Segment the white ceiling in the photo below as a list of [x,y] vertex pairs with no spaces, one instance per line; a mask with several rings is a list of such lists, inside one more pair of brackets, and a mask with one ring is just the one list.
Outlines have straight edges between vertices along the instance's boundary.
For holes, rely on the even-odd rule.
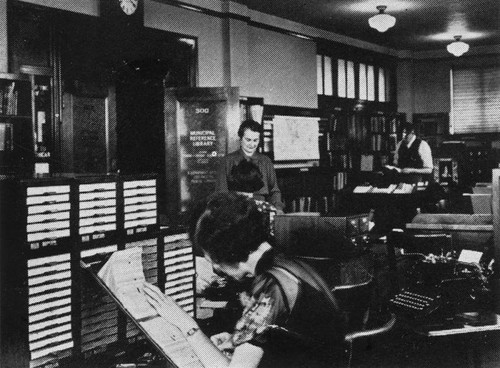
[[[423,51],[444,49],[448,43],[453,42],[453,35],[462,35],[462,40],[470,44],[471,48],[479,46],[500,46],[500,0],[366,0],[362,1],[336,0],[232,0],[238,3],[246,5],[250,9],[280,17],[311,26],[397,50]],[[396,16],[396,25],[385,33],[381,33],[369,27],[368,18],[377,13],[376,5],[387,5],[386,13]]]

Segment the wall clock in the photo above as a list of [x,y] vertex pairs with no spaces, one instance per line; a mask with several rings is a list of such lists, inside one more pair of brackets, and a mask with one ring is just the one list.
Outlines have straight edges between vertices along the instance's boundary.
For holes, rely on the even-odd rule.
[[126,15],[132,15],[137,9],[139,0],[119,0],[119,4],[121,8]]
[[119,27],[121,25],[127,27],[143,27],[144,0],[100,0],[100,13],[102,18],[106,20],[108,24]]

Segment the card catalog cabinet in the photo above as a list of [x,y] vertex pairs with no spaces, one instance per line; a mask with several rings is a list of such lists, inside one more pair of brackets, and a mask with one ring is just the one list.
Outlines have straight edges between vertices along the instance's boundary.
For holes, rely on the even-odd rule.
[[117,229],[117,184],[115,181],[109,182],[98,182],[89,183],[78,183],[78,193],[79,213],[78,234],[82,242],[87,242],[95,240],[109,238],[113,236]]
[[27,260],[28,266],[28,333],[31,367],[37,366],[37,362],[43,362],[49,357],[57,356],[58,359],[67,357],[71,355],[71,350],[74,346],[72,328],[72,297],[71,258],[69,253],[63,253],[57,255],[31,259]]
[[[81,326],[80,333],[81,343],[80,350],[84,358],[107,351],[108,346],[118,341],[118,308],[112,298],[96,284],[94,280],[88,275],[82,272],[81,287],[81,299],[80,320]],[[102,256],[110,254],[119,249],[115,244],[110,246],[98,247],[81,251],[80,258],[86,263],[91,264],[93,258],[102,259]]]
[[42,368],[86,366],[85,359],[98,361],[102,358],[100,354],[112,355],[143,339],[144,335],[135,326],[118,308],[115,303],[80,266],[80,260],[89,263],[101,261],[115,251],[133,247],[141,247],[145,278],[173,297],[187,312],[195,316],[195,274],[193,249],[187,235],[176,230],[159,228],[157,204],[157,178],[153,175],[122,176],[102,176],[0,181],[0,210],[1,310],[1,367]]
[[187,234],[177,234],[164,236],[164,259],[165,285],[164,283],[165,293],[169,295],[192,316],[194,316],[195,308],[195,272],[193,248]]
[[[125,249],[136,247],[142,248],[142,260],[144,273],[146,281],[154,285],[158,285],[158,237],[156,236],[145,240],[128,242],[125,245]],[[131,343],[135,342],[135,341],[144,339],[144,335],[129,318],[127,318],[126,335],[127,341]]]
[[55,245],[58,239],[70,237],[70,184],[65,185],[28,186],[26,190],[26,204],[27,212],[26,235],[26,240],[30,245],[31,249],[35,249]]
[[0,211],[1,225],[1,251],[0,258],[1,304],[0,315],[2,328],[1,335],[2,366],[31,367],[42,367],[56,366],[60,360],[70,357],[74,348],[73,315],[73,259],[71,251],[71,220],[72,206],[70,198],[71,180],[45,180],[5,181],[0,183],[1,201]]
[[124,228],[127,235],[143,233],[149,230],[156,230],[158,226],[156,179],[143,179],[141,180],[123,180],[123,187],[124,215]]

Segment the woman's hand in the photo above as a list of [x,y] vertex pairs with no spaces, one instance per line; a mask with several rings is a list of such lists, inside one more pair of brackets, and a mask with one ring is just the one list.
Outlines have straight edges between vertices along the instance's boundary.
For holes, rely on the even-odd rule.
[[222,351],[226,356],[230,357],[234,351],[234,346],[232,342],[232,336],[230,333],[226,332],[222,332],[222,333],[217,334],[210,337],[210,339],[220,351]]
[[147,301],[154,307],[158,314],[172,324],[178,327],[186,337],[188,332],[194,329],[198,329],[197,323],[169,296],[164,294],[155,286],[146,282],[143,289],[145,293]]

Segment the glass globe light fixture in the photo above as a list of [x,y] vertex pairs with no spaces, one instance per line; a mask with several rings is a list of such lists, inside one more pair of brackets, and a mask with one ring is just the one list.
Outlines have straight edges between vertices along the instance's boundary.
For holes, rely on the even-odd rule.
[[469,45],[461,40],[461,35],[457,35],[455,36],[454,37],[455,41],[447,45],[447,51],[454,55],[455,57],[459,57],[465,53],[469,50]]
[[385,13],[384,12],[388,6],[382,5],[375,7],[379,10],[379,14],[373,16],[368,20],[370,27],[374,28],[380,32],[384,32],[395,25],[396,21],[395,17]]

